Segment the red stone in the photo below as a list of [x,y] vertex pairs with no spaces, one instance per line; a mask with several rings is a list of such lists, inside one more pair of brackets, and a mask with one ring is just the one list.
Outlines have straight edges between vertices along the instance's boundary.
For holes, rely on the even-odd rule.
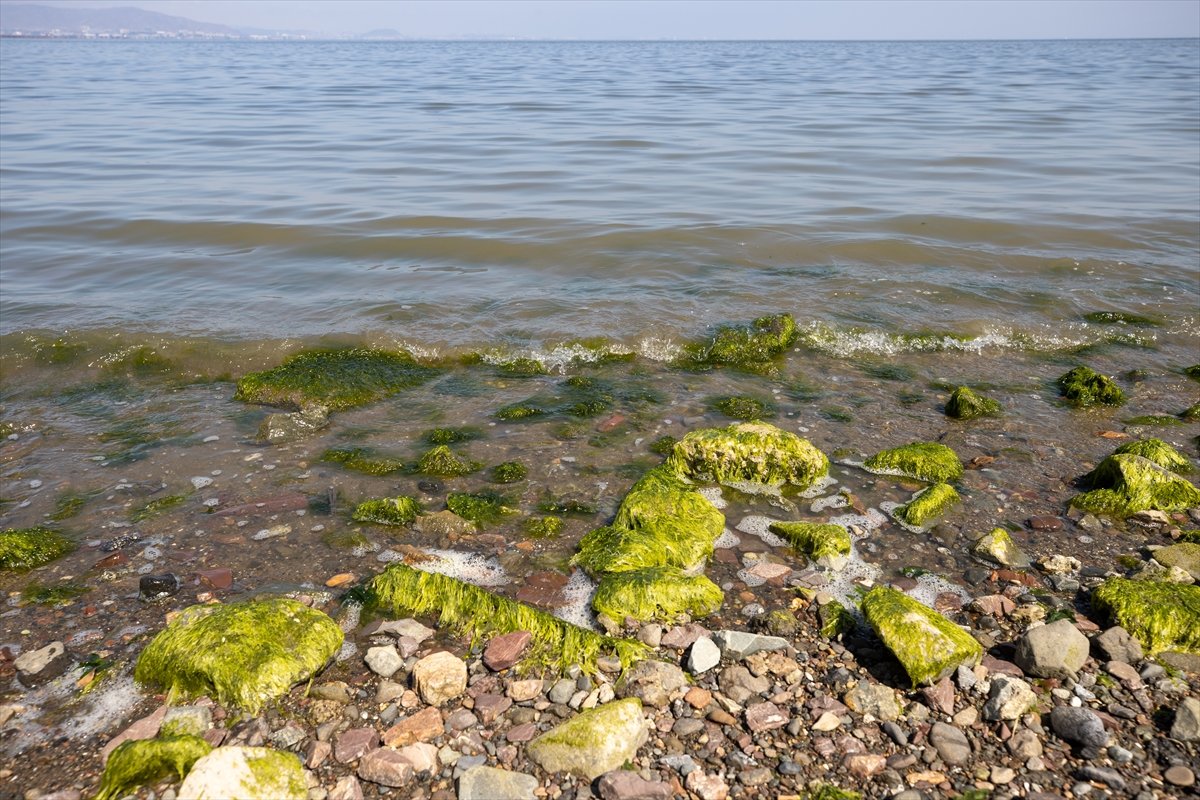
[[128,558],[126,554],[122,552],[116,552],[101,559],[94,564],[94,569],[101,570],[106,570],[120,566],[128,562]]
[[597,786],[600,797],[604,800],[670,800],[672,793],[671,784],[660,781],[647,781],[633,772],[625,770],[616,770],[600,776]]
[[984,654],[981,662],[983,666],[987,668],[989,672],[1013,677],[1024,678],[1024,672],[1014,663],[996,658],[987,654]]
[[103,763],[115,748],[126,741],[153,738],[157,735],[167,712],[167,708],[165,704],[150,714],[136,721],[106,744],[101,753]]
[[474,710],[483,724],[490,725],[501,715],[511,707],[513,703],[512,699],[503,695],[495,694],[484,694],[475,699]]
[[519,662],[532,640],[532,634],[527,631],[515,631],[491,639],[485,649],[482,657],[485,664],[489,669],[497,672],[510,668]]
[[1063,522],[1057,517],[1045,515],[1030,517],[1027,523],[1031,529],[1039,531],[1059,531],[1063,529]]
[[426,742],[435,739],[443,734],[444,728],[440,711],[434,707],[427,707],[421,711],[397,722],[383,734],[383,741],[386,746],[392,748],[397,748],[417,742]]
[[545,609],[551,609],[558,608],[566,604],[566,599],[562,592],[569,579],[560,573],[552,571],[546,571],[533,574],[527,577],[518,591],[516,597],[517,601]]
[[746,723],[750,730],[757,733],[782,727],[788,723],[789,719],[788,715],[772,702],[766,702],[748,706],[745,710]]
[[946,714],[952,714],[954,709],[954,689],[949,677],[945,677],[934,686],[923,689],[922,693],[927,702],[933,710]]
[[367,727],[349,729],[340,733],[337,737],[334,748],[334,758],[340,763],[348,763],[357,760],[379,746],[379,737],[374,728]]
[[357,772],[358,777],[369,782],[391,787],[403,787],[412,781],[414,772],[411,764],[395,750],[386,747],[371,751],[359,761]]
[[537,733],[537,729],[535,723],[526,723],[515,726],[507,731],[506,736],[507,740],[515,743],[531,741]]
[[214,589],[227,589],[233,584],[232,571],[228,568],[217,568],[215,569],[199,570],[196,574],[201,584]]

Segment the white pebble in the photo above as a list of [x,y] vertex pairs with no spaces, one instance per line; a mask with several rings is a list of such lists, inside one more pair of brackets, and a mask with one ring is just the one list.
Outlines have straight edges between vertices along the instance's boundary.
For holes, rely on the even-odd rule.
[[206,437],[201,441],[204,443],[208,443],[212,442],[219,441],[220,437],[216,435],[211,435]]
[[205,488],[213,484],[213,479],[206,476],[194,476],[190,480],[195,489],[198,490]]
[[36,479],[30,480],[28,485],[32,489],[38,489],[43,485],[43,481]]

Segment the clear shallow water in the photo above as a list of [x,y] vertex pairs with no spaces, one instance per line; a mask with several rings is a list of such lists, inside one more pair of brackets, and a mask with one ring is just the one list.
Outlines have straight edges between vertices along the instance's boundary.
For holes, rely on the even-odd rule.
[[1169,323],[1156,339],[1176,359],[1200,343],[1200,44],[1195,41],[848,43],[100,43],[5,41],[0,46],[0,332],[96,329],[246,340],[362,333],[435,347],[540,346],[574,336],[692,338],[710,324],[786,309],[803,322],[889,334],[934,329],[973,335],[1060,337],[1087,343],[1106,335],[1078,320],[1084,311],[1119,310],[1155,314]]

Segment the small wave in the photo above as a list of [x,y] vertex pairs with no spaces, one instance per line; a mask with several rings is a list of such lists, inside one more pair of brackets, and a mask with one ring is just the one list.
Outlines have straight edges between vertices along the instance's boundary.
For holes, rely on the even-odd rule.
[[570,367],[582,364],[596,363],[612,358],[623,358],[635,355],[633,350],[617,343],[590,344],[578,343],[556,345],[548,349],[523,349],[511,350],[493,349],[479,354],[481,362],[496,366],[501,366],[519,359],[530,360],[538,363],[545,371],[563,373]]

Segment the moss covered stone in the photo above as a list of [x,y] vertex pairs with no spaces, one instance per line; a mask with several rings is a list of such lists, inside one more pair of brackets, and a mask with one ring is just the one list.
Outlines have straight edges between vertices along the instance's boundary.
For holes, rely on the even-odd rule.
[[800,800],[861,800],[862,795],[857,792],[849,790],[845,790],[831,784],[821,783],[814,787],[811,787],[799,795]]
[[235,400],[296,410],[312,406],[323,406],[333,411],[359,407],[428,381],[437,374],[436,370],[420,365],[407,353],[372,349],[355,348],[351,349],[320,349],[301,352],[288,358],[279,366],[269,370],[247,374],[238,381]]
[[1183,373],[1194,380],[1200,381],[1200,364],[1196,364],[1183,369]]
[[1195,579],[1200,580],[1200,543],[1185,541],[1157,549],[1153,554],[1153,558],[1161,564],[1167,567],[1177,567],[1185,571]]
[[899,521],[916,528],[922,528],[929,522],[944,514],[949,507],[959,501],[959,495],[953,487],[945,483],[937,483],[918,493],[907,503],[895,509],[894,514]]
[[528,631],[533,635],[527,661],[563,669],[576,663],[589,673],[597,671],[597,657],[607,653],[615,654],[625,667],[644,657],[648,650],[641,642],[606,636],[581,628],[544,612],[456,579],[433,573],[427,573],[398,563],[391,565],[368,584],[365,594],[369,605],[395,615],[437,614],[439,624],[476,641],[482,641],[514,631]]
[[499,464],[492,468],[491,475],[493,481],[497,483],[506,484],[519,482],[526,479],[528,474],[528,470],[524,464],[516,461],[510,461]]
[[793,317],[787,313],[757,318],[750,325],[729,325],[718,328],[709,344],[701,348],[695,348],[688,354],[696,364],[730,366],[761,373],[770,369],[772,361],[783,354],[797,338],[797,328]]
[[774,410],[771,405],[757,398],[742,395],[710,398],[707,405],[729,418],[748,421],[763,419],[774,414]]
[[683,569],[693,569],[703,565],[712,554],[714,538],[694,534],[687,525],[665,524],[649,529],[632,529],[616,526],[607,526],[595,529],[584,536],[579,545],[579,550],[570,563],[581,567],[595,578],[608,573],[667,566]]
[[656,454],[664,456],[669,456],[673,450],[678,441],[674,436],[664,435],[651,442],[649,446],[650,451]]
[[399,496],[392,498],[374,499],[358,504],[354,510],[352,517],[354,521],[392,526],[410,526],[422,510],[421,504],[414,498],[407,496]]
[[137,788],[173,776],[182,781],[197,760],[211,752],[212,748],[203,738],[191,735],[178,735],[147,739],[137,739],[124,742],[113,750],[106,763],[100,786],[94,800],[116,800],[132,793]]
[[474,440],[482,437],[483,433],[478,428],[470,427],[442,427],[429,430],[422,434],[422,440],[431,446],[452,444]]
[[1139,641],[1150,655],[1166,650],[1200,653],[1200,587],[1175,583],[1109,578],[1092,592],[1091,600],[1093,609],[1124,628]]
[[1126,516],[1143,510],[1177,511],[1200,506],[1200,491],[1187,480],[1144,457],[1132,454],[1114,454],[1104,459],[1084,480],[1093,489],[1070,500],[1072,506],[1093,513],[1100,513],[1116,516]]
[[74,549],[72,543],[60,533],[52,529],[39,526],[19,529],[10,528],[0,532],[0,569],[13,570],[28,570],[54,560]]
[[849,554],[851,549],[851,540],[848,530],[841,525],[800,522],[775,522],[770,524],[769,529],[789,542],[797,552],[813,560]]
[[1174,447],[1159,439],[1151,438],[1131,442],[1120,446],[1113,451],[1114,455],[1130,454],[1143,457],[1166,469],[1179,474],[1183,474],[1192,471],[1193,467],[1190,461]]
[[635,758],[637,751],[648,738],[649,727],[643,715],[641,699],[632,697],[602,705],[584,712],[531,741],[526,750],[527,756],[548,773],[566,772],[577,775],[589,781],[604,773],[619,769]]
[[942,444],[926,442],[915,442],[901,446],[881,451],[866,460],[863,467],[872,473],[907,477],[934,483],[954,482],[960,479],[963,473],[963,466],[956,453],[950,448]]
[[696,618],[707,616],[719,609],[723,601],[723,591],[704,575],[690,576],[673,567],[655,567],[607,574],[601,579],[593,599],[593,609],[618,621],[629,617],[641,621],[656,620],[673,621],[686,614]]
[[504,407],[497,411],[495,415],[497,419],[504,421],[516,421],[544,416],[550,413],[546,408],[528,403],[516,403]]
[[404,467],[403,460],[382,456],[367,448],[333,448],[325,451],[320,457],[321,461],[338,464],[348,469],[366,474],[379,476],[386,475],[399,471]]
[[984,559],[999,565],[1019,569],[1028,569],[1031,565],[1029,558],[1020,549],[1013,540],[1007,530],[998,527],[979,539],[973,548],[974,553]]
[[1155,318],[1127,312],[1101,311],[1086,313],[1083,318],[1092,323],[1109,325],[1116,324],[1145,328],[1161,326],[1161,321]]
[[1001,407],[998,401],[976,393],[966,386],[959,386],[952,393],[946,405],[945,410],[946,415],[955,419],[966,420],[987,416],[995,416],[1001,412]]
[[509,507],[506,498],[493,492],[483,492],[481,493],[451,493],[447,499],[447,506],[449,510],[461,517],[472,522],[481,527],[498,522],[506,516],[515,513],[516,509]]
[[1186,422],[1200,421],[1200,402],[1198,402],[1179,413],[1179,418]]
[[294,684],[316,674],[337,651],[344,639],[341,630],[327,615],[284,597],[226,605],[197,605],[184,610],[142,650],[133,675],[138,682],[165,690],[168,703],[203,695],[256,715],[266,703],[282,695]]
[[850,631],[854,629],[856,624],[853,615],[840,603],[836,600],[830,600],[829,602],[818,606],[817,612],[821,635],[827,638],[832,638]]
[[940,614],[895,589],[877,585],[865,595],[862,605],[863,614],[877,635],[902,664],[914,686],[932,684],[955,671],[959,665],[973,665],[979,663],[983,653],[980,644],[965,631]]
[[613,523],[615,527],[644,531],[667,538],[691,537],[711,542],[721,535],[724,528],[724,517],[714,505],[690,485],[685,483],[667,466],[659,466],[649,471],[631,487],[619,507]]
[[182,504],[187,500],[188,494],[176,494],[153,499],[134,510],[130,515],[130,521],[137,523],[161,514]]
[[560,517],[552,516],[526,518],[524,528],[526,534],[534,538],[548,538],[558,535],[564,527],[564,522]]
[[1060,377],[1057,382],[1061,395],[1078,407],[1087,407],[1097,405],[1106,405],[1119,406],[1125,402],[1124,394],[1111,378],[1102,375],[1087,367],[1081,366],[1069,371]]
[[703,429],[689,433],[677,444],[666,463],[680,475],[696,480],[713,481],[727,485],[750,484],[777,488],[785,484],[806,488],[828,474],[829,462],[825,455],[808,441],[767,423],[736,423],[726,428]]
[[308,800],[308,783],[299,757],[291,753],[266,748],[230,746],[215,749],[195,763],[179,789],[178,800],[285,800]]
[[482,468],[482,464],[456,455],[446,444],[433,447],[421,456],[416,466],[416,471],[421,474],[440,477],[457,477],[477,471]]

